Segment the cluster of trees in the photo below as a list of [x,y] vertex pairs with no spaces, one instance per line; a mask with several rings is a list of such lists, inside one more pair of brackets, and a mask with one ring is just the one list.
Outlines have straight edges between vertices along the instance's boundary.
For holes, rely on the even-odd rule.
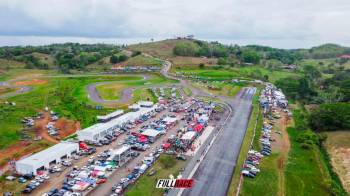
[[328,104],[322,104],[316,109],[315,109],[311,112],[309,120],[311,128],[314,130],[321,131],[343,130],[345,130],[350,129],[350,103],[332,103]]
[[117,55],[115,54],[111,56],[110,59],[110,63],[114,64],[126,61],[128,58],[129,57],[123,54],[121,55]]
[[252,50],[258,53],[259,55],[264,57],[265,59],[270,60],[272,59],[277,60],[284,64],[293,64],[302,59],[302,56],[298,53],[293,50],[287,50],[274,48],[265,46],[253,45],[249,45],[244,48],[246,48],[250,50]]
[[349,54],[350,52],[350,48],[341,46],[334,44],[325,44],[320,46],[319,46],[311,48],[312,49],[302,49],[294,50],[292,51],[296,53],[299,55],[303,58],[322,59],[339,57],[337,56],[344,54]]
[[175,55],[184,56],[197,56],[214,57],[218,58],[223,57],[227,57],[229,54],[229,49],[225,46],[217,42],[212,42],[208,43],[203,41],[195,40],[196,41],[191,41],[181,42],[175,45],[173,52]]
[[107,56],[120,52],[121,47],[115,45],[99,44],[87,44],[69,43],[64,44],[53,44],[45,46],[37,46],[15,47],[0,47],[0,57],[5,59],[18,61],[26,63],[26,68],[31,68],[48,69],[49,65],[39,59],[32,54],[36,53],[40,53],[44,54],[49,55],[54,59],[54,65],[58,67],[61,71],[65,72],[69,72],[70,69],[84,69],[88,64],[96,62]]

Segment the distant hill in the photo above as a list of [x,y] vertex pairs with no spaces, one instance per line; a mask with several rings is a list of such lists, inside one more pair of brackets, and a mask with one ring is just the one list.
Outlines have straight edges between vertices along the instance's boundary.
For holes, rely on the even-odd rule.
[[175,57],[174,56],[173,51],[174,47],[178,44],[185,43],[190,43],[194,42],[192,40],[182,39],[166,39],[168,40],[157,41],[155,42],[143,43],[132,45],[131,45],[127,48],[134,51],[141,51],[141,52],[149,54],[153,56],[157,56],[163,58]]
[[329,44],[324,44],[319,46],[313,47],[309,49],[302,49],[294,50],[298,53],[304,58],[323,59],[330,58],[334,58],[344,54],[350,54],[350,48],[348,47],[346,47],[335,44],[327,43]]

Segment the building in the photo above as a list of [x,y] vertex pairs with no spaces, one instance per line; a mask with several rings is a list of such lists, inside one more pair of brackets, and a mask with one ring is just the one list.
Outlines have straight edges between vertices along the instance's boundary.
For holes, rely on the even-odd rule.
[[20,160],[16,162],[15,167],[16,165],[16,171],[20,174],[31,174],[36,175],[38,171],[42,170],[49,169],[50,165],[51,164],[60,163],[63,158],[67,158],[71,156],[71,154],[78,151],[79,147],[78,143],[68,142],[61,142],[45,150],[41,151],[26,158]]
[[143,133],[142,131],[142,135],[146,136],[150,142],[153,142],[151,143],[155,142],[156,139],[160,136],[161,132],[154,129],[146,129]]
[[122,110],[116,110],[116,111],[106,115],[102,116],[97,116],[97,120],[101,122],[106,122],[123,114],[125,112]]
[[120,148],[115,150],[113,150],[111,151],[111,155],[112,159],[116,161],[118,166],[122,166],[123,165],[130,160],[131,156],[131,147],[129,145],[125,145]]
[[153,107],[143,108],[141,108],[137,111],[127,113],[122,115],[107,122],[103,123],[98,123],[94,125],[84,129],[77,132],[78,138],[81,141],[88,141],[97,142],[104,138],[107,134],[111,134],[120,128],[120,127],[129,122],[133,123],[136,120],[143,115],[155,110],[157,107],[155,104]]
[[149,101],[139,101],[138,104],[140,107],[148,107],[149,108],[153,106],[154,105],[153,102]]
[[197,132],[193,131],[190,131],[186,132],[183,136],[182,134],[181,140],[188,141],[189,141],[189,142],[194,140],[196,138],[197,134]]

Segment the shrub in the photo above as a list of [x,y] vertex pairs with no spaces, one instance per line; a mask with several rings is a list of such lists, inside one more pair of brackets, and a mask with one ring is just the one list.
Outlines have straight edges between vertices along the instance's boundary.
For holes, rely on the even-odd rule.
[[161,156],[159,160],[163,168],[167,169],[173,167],[175,165],[175,161],[173,160],[171,156]]

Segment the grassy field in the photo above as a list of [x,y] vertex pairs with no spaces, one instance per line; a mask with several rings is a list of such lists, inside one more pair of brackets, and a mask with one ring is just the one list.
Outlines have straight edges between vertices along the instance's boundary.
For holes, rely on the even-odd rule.
[[108,76],[104,77],[83,77],[47,78],[48,83],[40,85],[33,86],[33,91],[7,99],[12,102],[16,102],[16,106],[5,105],[3,100],[0,104],[0,122],[1,126],[0,135],[0,150],[20,139],[19,131],[21,130],[22,126],[20,121],[23,117],[35,115],[37,112],[42,111],[45,106],[49,106],[60,115],[70,119],[81,121],[82,128],[88,126],[96,122],[95,115],[104,114],[113,110],[109,109],[96,110],[87,97],[86,86],[91,83],[107,81],[119,81],[128,79],[129,76],[115,76],[117,77]]
[[271,196],[278,195],[278,183],[279,179],[278,172],[276,168],[278,168],[278,161],[279,155],[277,154],[272,154],[271,156],[264,158],[264,159],[259,166],[259,167],[262,172],[259,173],[256,178],[253,179],[249,178],[244,178],[244,182],[241,191],[241,195],[245,196],[249,196],[262,195]]
[[11,69],[18,68],[23,68],[25,67],[25,63],[17,61],[4,59],[0,58],[0,69],[5,69],[9,67],[13,68]]
[[199,82],[193,82],[192,84],[198,88],[199,88],[215,95],[218,95],[232,97],[236,95],[242,87],[246,85],[247,84],[241,83],[233,83],[221,82],[215,81],[217,82],[209,82],[205,83]]
[[193,66],[194,69],[199,68],[194,66],[198,66],[201,63],[205,64],[206,66],[215,65],[217,64],[217,59],[215,58],[207,58],[197,57],[193,57],[175,56],[177,57],[172,57],[168,59],[173,63],[173,64],[175,67],[180,66],[180,67],[185,66]]
[[303,131],[299,131],[294,128],[288,128],[288,133],[290,138],[291,144],[291,149],[289,153],[288,161],[285,170],[285,178],[286,194],[287,196],[300,195],[331,195],[329,187],[330,178],[324,164],[320,159],[320,153],[318,149],[319,148],[315,148],[307,150],[302,148],[300,143],[297,140],[298,136],[303,133]]
[[[329,65],[334,66],[336,67],[342,65],[338,63],[335,61],[338,59],[334,58],[331,58],[327,59],[306,59],[302,60],[300,64],[303,65],[311,65],[321,67],[327,67]],[[342,64],[345,68],[350,69],[350,61],[345,62],[347,63]]]
[[[240,166],[241,167],[245,160],[248,152],[250,148],[250,144],[252,137],[253,139],[254,132],[254,128],[256,124],[256,120],[259,114],[259,108],[258,100],[260,92],[260,87],[253,99],[253,107],[251,115],[249,121],[247,130],[245,134],[244,138],[240,151],[238,159],[236,164],[236,168],[234,170],[233,177],[232,175],[231,183],[229,188],[228,195],[234,195],[236,194],[236,190],[238,186],[240,177],[241,170]],[[261,122],[262,123],[259,119],[257,127]]]
[[33,55],[33,56],[37,58],[38,58],[38,60],[42,63],[44,63],[48,64],[50,68],[54,67],[55,65],[55,60],[51,55],[42,53],[35,52],[31,54]]
[[136,89],[134,92],[133,97],[133,101],[135,102],[141,100],[147,100],[151,101],[155,103],[157,102],[157,98],[154,93],[153,93],[151,89],[147,88],[139,88],[141,89]]
[[126,66],[162,66],[162,62],[159,60],[155,58],[147,56],[141,55],[137,55],[139,56],[132,57],[130,58],[125,62]]
[[186,67],[179,69],[174,69],[171,71],[178,73],[180,73],[186,76],[196,76],[200,78],[200,79],[214,81],[230,80],[234,78],[252,78],[261,77],[265,75],[267,75],[270,82],[274,82],[279,79],[289,77],[298,76],[298,74],[296,73],[284,71],[272,71],[272,72],[264,68],[255,66],[250,67],[234,68],[224,69],[212,67],[210,69],[209,67],[202,69],[198,69],[200,68],[195,69],[190,67]]
[[125,194],[127,196],[140,196],[138,195],[147,196],[160,196],[164,194],[164,189],[159,189],[155,188],[157,180],[160,179],[165,179],[169,178],[170,173],[176,177],[178,173],[179,173],[181,168],[184,168],[186,163],[185,161],[177,160],[174,156],[166,155],[161,155],[168,157],[173,164],[173,166],[169,168],[165,168],[163,164],[158,160],[156,162],[150,169],[152,169],[156,170],[156,174],[152,176],[147,176],[148,171],[142,176],[140,178],[133,186],[131,186]]
[[155,74],[148,80],[128,81],[124,82],[120,82],[103,85],[97,86],[97,89],[102,98],[108,100],[115,100],[119,99],[122,90],[126,88],[136,88],[145,87],[157,84],[173,83],[177,81],[175,81],[166,79],[166,78],[160,76],[160,75]]

